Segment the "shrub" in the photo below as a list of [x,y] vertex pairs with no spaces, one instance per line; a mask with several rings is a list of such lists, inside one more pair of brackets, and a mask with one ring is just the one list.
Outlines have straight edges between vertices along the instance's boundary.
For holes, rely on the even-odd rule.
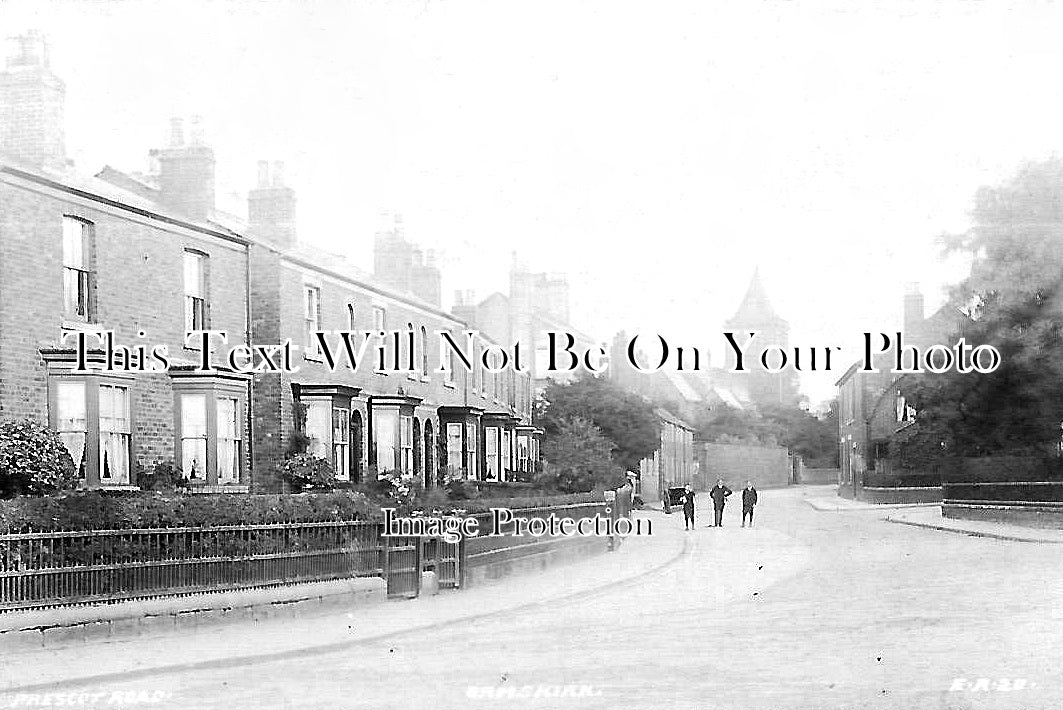
[[230,525],[377,519],[380,515],[379,506],[372,504],[361,494],[349,491],[320,493],[251,495],[247,494],[195,495],[152,493],[118,493],[107,491],[78,491],[43,497],[23,497],[0,502],[0,531],[27,531],[78,530]]
[[286,460],[282,468],[282,477],[290,485],[294,492],[331,490],[336,482],[331,464],[325,459],[305,453],[298,453]]
[[476,485],[470,481],[460,479],[456,479],[448,482],[444,487],[449,497],[453,500],[468,500],[480,497],[479,491]]
[[140,488],[145,491],[171,492],[186,485],[187,481],[182,472],[171,462],[158,462],[151,472],[144,470],[138,465],[138,470],[136,481]]
[[18,495],[39,495],[65,489],[73,488],[78,481],[71,456],[56,432],[33,420],[24,419],[0,423],[0,497],[9,498]]

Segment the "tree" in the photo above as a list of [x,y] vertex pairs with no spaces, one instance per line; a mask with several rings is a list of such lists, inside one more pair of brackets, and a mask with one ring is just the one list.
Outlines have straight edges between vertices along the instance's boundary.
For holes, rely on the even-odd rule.
[[697,418],[696,425],[699,439],[706,441],[720,443],[739,443],[771,445],[776,444],[775,433],[769,423],[757,411],[740,409],[725,404],[721,404],[710,410],[706,410]]
[[795,406],[767,406],[761,411],[737,409],[726,405],[721,405],[704,413],[697,421],[698,438],[705,441],[724,443],[743,443],[759,445],[784,445],[803,457],[807,463],[829,467],[837,465],[837,419],[833,411],[827,416],[820,418]]
[[991,374],[949,372],[911,378],[905,393],[916,408],[919,436],[912,439],[927,457],[1043,452],[1054,449],[1060,438],[1060,423],[1063,419],[1063,188],[1063,160],[1057,159],[1024,165],[1011,180],[1002,186],[981,188],[976,194],[972,228],[963,234],[943,238],[947,249],[967,254],[971,261],[971,275],[954,289],[953,297],[972,317],[958,332],[970,345],[991,344],[1001,353],[1001,365]]
[[0,498],[8,498],[20,495],[40,495],[74,487],[78,478],[71,456],[57,433],[36,421],[25,419],[0,423]]
[[626,469],[637,469],[640,460],[649,456],[660,447],[660,424],[651,403],[620,388],[607,379],[586,375],[568,383],[551,383],[545,390],[537,406],[536,418],[546,432],[546,441],[561,432],[561,422],[582,419],[594,425],[613,445],[613,457],[618,464]]
[[626,479],[623,468],[614,461],[613,454],[615,447],[594,424],[585,419],[574,417],[555,421],[556,432],[544,440],[543,453],[549,464],[547,471],[535,481],[542,487],[555,488],[563,492],[586,492],[597,489],[615,488],[623,485]]

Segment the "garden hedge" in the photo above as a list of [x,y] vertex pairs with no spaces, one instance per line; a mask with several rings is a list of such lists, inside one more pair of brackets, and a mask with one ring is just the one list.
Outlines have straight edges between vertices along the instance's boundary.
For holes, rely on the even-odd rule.
[[381,518],[380,507],[393,506],[406,513],[416,510],[428,512],[461,509],[470,513],[487,512],[493,507],[521,508],[553,506],[602,501],[601,492],[560,495],[529,495],[507,498],[450,499],[434,489],[415,500],[402,503],[381,498],[371,498],[360,492],[348,491],[290,494],[240,494],[186,495],[178,493],[143,492],[75,491],[40,497],[25,496],[0,501],[0,532],[121,529],[169,527],[201,527],[228,525],[347,520],[370,520]]

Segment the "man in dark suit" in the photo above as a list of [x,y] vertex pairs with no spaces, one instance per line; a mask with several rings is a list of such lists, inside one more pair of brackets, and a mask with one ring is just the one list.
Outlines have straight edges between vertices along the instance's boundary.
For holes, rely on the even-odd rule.
[[684,516],[686,529],[689,530],[694,528],[694,502],[695,494],[691,485],[687,485],[684,492],[683,501]]
[[722,479],[718,479],[716,485],[710,490],[709,495],[713,499],[715,519],[714,527],[722,527],[722,517],[727,497],[733,493],[724,483]]
[[754,506],[757,502],[758,498],[756,489],[751,481],[747,481],[746,487],[742,490],[742,527],[745,527],[745,522],[748,514],[749,524],[751,528],[753,525],[753,510]]

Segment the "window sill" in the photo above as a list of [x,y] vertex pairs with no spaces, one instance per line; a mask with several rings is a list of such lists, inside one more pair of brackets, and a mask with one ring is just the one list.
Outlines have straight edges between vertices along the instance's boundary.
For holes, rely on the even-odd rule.
[[305,361],[320,363],[324,363],[324,357],[320,354],[312,354],[304,351],[303,356]]
[[102,333],[105,329],[103,325],[95,322],[79,321],[73,321],[64,318],[61,324],[62,330],[76,332],[98,332]]
[[445,381],[442,386],[452,389],[456,388],[456,384],[453,382],[447,382]]
[[185,488],[186,493],[191,494],[245,494],[250,492],[250,486],[246,484],[227,484],[209,485],[205,484],[191,484]]

